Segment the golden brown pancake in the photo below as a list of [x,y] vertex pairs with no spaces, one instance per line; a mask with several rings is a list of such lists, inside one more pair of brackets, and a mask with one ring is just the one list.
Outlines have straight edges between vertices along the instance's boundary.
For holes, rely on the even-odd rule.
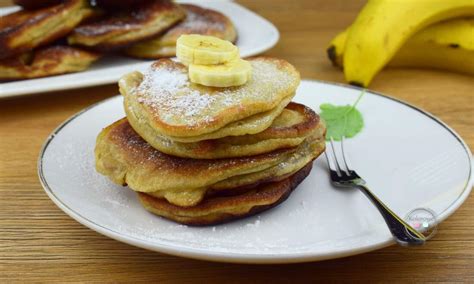
[[87,0],[66,0],[61,4],[37,10],[22,10],[7,15],[0,18],[0,59],[7,58],[46,44],[51,42],[67,34],[82,21],[95,13]]
[[151,0],[140,4],[132,10],[116,11],[112,13],[106,14],[103,18],[96,21],[78,26],[68,38],[68,43],[82,45],[99,50],[109,50],[124,47],[145,39],[152,37],[164,31],[185,17],[185,13],[179,6],[168,0]]
[[262,183],[279,181],[293,174],[298,171],[304,166],[319,156],[324,151],[325,147],[324,136],[317,139],[313,136],[310,136],[302,143],[283,160],[279,163],[275,165],[262,170],[233,176],[210,185],[204,187],[194,188],[185,188],[178,190],[159,190],[146,193],[155,197],[164,198],[171,203],[180,206],[192,206],[199,203],[205,196],[222,195],[234,195]]
[[28,79],[82,71],[87,68],[96,60],[101,56],[96,53],[79,49],[73,47],[56,45],[58,46],[41,47],[43,48],[11,58],[0,60],[0,80],[9,80]]
[[245,118],[237,121],[234,121],[211,133],[205,133],[200,135],[183,137],[184,136],[168,136],[162,133],[147,122],[146,115],[141,110],[140,102],[133,99],[133,97],[125,97],[124,104],[125,111],[128,119],[131,124],[141,135],[149,137],[157,136],[165,140],[168,140],[185,143],[192,143],[206,140],[217,139],[232,136],[240,136],[258,133],[270,127],[273,121],[278,117],[294,96],[294,93],[279,102],[277,106],[271,109]]
[[117,184],[128,185],[133,190],[147,193],[156,197],[163,197],[171,203],[181,206],[192,206],[200,202],[207,193],[232,192],[236,189],[258,183],[277,180],[292,174],[317,157],[323,152],[325,147],[324,136],[316,132],[308,137],[298,147],[282,149],[255,156],[205,160],[197,159],[181,158],[165,154],[155,149],[145,141],[135,132],[126,119],[122,119],[104,129],[97,138],[95,153],[97,171],[107,176]]
[[237,40],[237,33],[235,28],[230,19],[221,13],[210,9],[206,9],[198,6],[187,4],[182,4],[181,7],[185,9],[186,13],[186,19],[168,30],[162,35],[136,44],[126,49],[125,54],[139,58],[154,59],[176,56],[176,41],[179,36],[185,34],[198,34],[212,36],[233,42]]
[[161,59],[152,64],[151,68],[143,74],[135,72],[126,75],[119,80],[120,91],[125,98],[125,110],[128,116],[130,112],[139,117],[136,122],[146,124],[162,136],[166,136],[175,141],[189,142],[258,133],[269,127],[274,119],[278,116],[291,99],[300,81],[299,74],[293,66],[284,60],[264,57],[249,58],[252,68],[252,76],[247,83],[241,86],[224,88],[208,87],[192,83],[188,80],[187,69],[184,65],[168,59]]
[[160,152],[152,147],[135,132],[126,119],[122,119],[107,127],[98,135],[95,149],[96,165],[97,171],[109,177],[113,182],[123,185],[127,185],[134,190],[144,192],[160,192],[169,200],[179,204],[194,204],[200,201],[207,187],[218,182],[234,176],[260,171],[278,164],[289,156],[295,149],[283,149],[255,156],[234,158],[207,160],[189,159],[172,156]]
[[236,188],[247,187],[259,183],[273,181],[277,181],[290,175],[301,169],[305,165],[319,156],[325,151],[325,135],[317,136],[320,134],[316,132],[304,140],[296,149],[296,150],[286,157],[287,158],[278,164],[263,170],[231,177],[216,183],[210,186],[206,194],[210,194],[218,192],[232,192]]
[[290,103],[274,121],[270,127],[259,133],[240,136],[230,136],[217,139],[186,143],[175,141],[159,136],[151,129],[141,127],[145,125],[134,126],[137,120],[128,115],[128,120],[137,133],[153,147],[164,153],[185,158],[204,159],[210,159],[234,157],[250,156],[272,151],[277,149],[294,147],[300,145],[317,127],[321,133],[320,137],[324,128],[320,123],[319,116],[310,109],[300,104],[294,103]]
[[183,207],[171,204],[164,199],[153,197],[144,193],[138,193],[139,199],[145,209],[155,214],[182,224],[203,226],[204,225],[213,225],[236,219],[247,217],[271,208],[286,200],[290,194],[306,177],[311,171],[312,164],[311,162],[297,172],[285,179],[260,185],[241,194],[232,196],[225,196],[209,197],[205,199],[197,205],[190,207]]

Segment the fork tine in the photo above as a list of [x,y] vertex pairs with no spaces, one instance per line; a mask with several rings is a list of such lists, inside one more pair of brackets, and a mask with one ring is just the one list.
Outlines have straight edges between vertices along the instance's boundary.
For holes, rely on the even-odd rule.
[[346,173],[349,175],[351,174],[349,172],[351,171],[349,166],[348,165],[346,158],[346,152],[345,154],[344,144],[345,136],[342,136],[341,142],[341,146],[342,154],[343,159]]
[[328,151],[326,150],[324,153],[324,154],[326,158],[326,160],[330,170],[334,170],[336,168],[333,166],[332,159],[330,159],[328,155]]
[[331,156],[332,155],[328,152],[332,152],[327,148],[333,148],[328,144],[327,143],[327,147],[325,152],[324,152],[327,162],[328,166],[330,170],[331,171],[336,172],[337,175],[340,176],[340,174],[337,169],[335,165],[335,158]]
[[338,176],[341,176],[342,173],[341,168],[338,161],[334,144],[334,141],[332,135],[330,138],[330,144],[332,149],[332,153],[334,160],[336,168],[336,169]]

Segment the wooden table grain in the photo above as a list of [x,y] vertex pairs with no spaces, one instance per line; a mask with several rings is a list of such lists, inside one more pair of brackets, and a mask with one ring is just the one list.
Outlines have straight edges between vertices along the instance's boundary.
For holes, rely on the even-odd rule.
[[[357,256],[320,262],[286,265],[244,265],[215,263],[186,259],[148,251],[115,241],[86,228],[70,218],[54,205],[41,188],[37,174],[37,158],[41,145],[52,130],[71,115],[96,102],[117,94],[117,84],[0,100],[0,282],[67,282],[122,282],[152,281],[162,283],[203,282],[212,283],[231,282],[291,282],[324,280],[381,281],[385,280],[414,282],[423,281],[474,281],[474,197],[470,197],[460,209],[440,226],[437,236],[423,247],[409,249],[394,246]],[[280,30],[281,38],[278,44],[265,54],[287,59],[299,69],[303,77],[343,83],[343,74],[332,67],[325,55],[325,48],[331,37],[351,23],[364,1],[358,0],[304,0],[297,1],[275,0],[241,0],[240,3],[273,22]],[[373,82],[371,89],[402,99],[422,108],[439,117],[451,126],[474,148],[474,77],[441,71],[408,69],[391,69],[382,71]],[[10,1],[0,0],[0,6],[10,5]]]

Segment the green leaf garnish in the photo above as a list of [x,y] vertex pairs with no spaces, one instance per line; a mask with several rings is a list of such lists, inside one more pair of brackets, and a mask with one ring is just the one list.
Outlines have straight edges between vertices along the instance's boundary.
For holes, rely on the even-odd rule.
[[331,136],[335,141],[340,141],[342,137],[349,138],[353,137],[359,133],[363,129],[364,123],[363,117],[359,110],[356,109],[356,106],[362,97],[366,93],[363,91],[359,97],[353,105],[348,105],[338,106],[327,103],[320,105],[321,112],[320,115],[324,120],[326,124],[327,130],[326,136],[326,140],[330,140]]

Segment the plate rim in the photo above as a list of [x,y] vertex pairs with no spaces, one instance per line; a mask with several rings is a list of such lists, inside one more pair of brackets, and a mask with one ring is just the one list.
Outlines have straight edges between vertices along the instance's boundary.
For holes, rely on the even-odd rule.
[[[274,254],[270,253],[260,254],[250,254],[230,252],[210,252],[204,249],[191,248],[181,245],[177,245],[167,240],[163,240],[159,243],[154,243],[133,237],[124,235],[120,233],[96,223],[76,212],[58,198],[48,184],[43,172],[43,158],[48,147],[58,133],[66,126],[75,119],[89,110],[116,98],[121,95],[116,95],[97,102],[85,108],[69,117],[51,132],[51,134],[47,137],[40,150],[37,162],[37,173],[41,184],[48,197],[67,215],[86,227],[110,238],[138,247],[153,251],[181,257],[218,262],[241,263],[264,264],[287,263],[297,263],[338,258],[360,254],[386,247],[396,243],[390,238],[380,242],[362,246],[355,248],[328,253],[314,253],[300,252],[288,254]],[[474,160],[469,147],[458,133],[440,119],[428,112],[405,101],[382,93],[367,89],[342,83],[311,79],[304,79],[300,82],[315,83],[352,89],[362,91],[400,103],[417,111],[425,115],[436,122],[454,136],[464,149],[470,162],[469,175],[462,191],[456,199],[442,212],[438,216],[438,222],[441,223],[455,212],[465,201],[469,195],[472,189],[474,181],[473,171],[474,165]]]
[[[268,39],[267,45],[252,50],[243,57],[248,57],[255,56],[271,49],[277,44],[280,38],[280,34],[278,28],[272,22],[251,10],[245,6],[233,1],[224,1],[203,0],[202,2],[190,0],[182,0],[177,3],[187,4],[212,3],[224,3],[234,9],[237,8],[243,10],[265,24],[271,32],[272,37]],[[24,96],[29,96],[65,90],[71,90],[105,85],[115,83],[119,78],[114,79],[108,79],[101,81],[94,80],[91,82],[87,82],[86,80],[71,84],[66,87],[57,85],[41,88],[38,90],[26,90],[22,89],[18,91],[5,91],[7,94],[0,94],[0,100]],[[90,70],[83,70],[83,71],[36,78],[13,81],[5,82],[6,83],[20,83],[26,81],[38,79],[59,78],[62,76],[74,75],[89,71]],[[5,11],[13,12],[19,8],[18,4],[13,6],[0,7],[0,11]],[[136,65],[149,64],[157,59],[152,60],[144,60],[140,62],[131,63]],[[117,66],[112,68],[121,68],[131,64],[126,63],[126,64]],[[0,91],[4,91],[0,82]]]

